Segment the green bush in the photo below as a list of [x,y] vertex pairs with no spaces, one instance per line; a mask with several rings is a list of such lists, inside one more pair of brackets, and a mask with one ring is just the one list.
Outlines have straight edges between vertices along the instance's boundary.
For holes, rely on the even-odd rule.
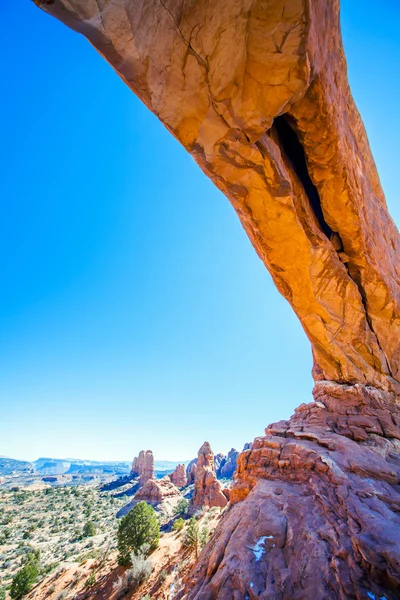
[[6,600],[6,593],[5,588],[1,587],[0,590],[0,600]]
[[184,546],[191,549],[195,551],[197,559],[198,555],[199,535],[199,526],[195,517],[191,517],[191,518],[185,532],[185,534],[182,542]]
[[96,582],[96,577],[94,572],[93,572],[89,575],[88,579],[85,582],[85,587],[92,587]]
[[187,499],[183,498],[177,503],[174,512],[175,515],[183,515],[187,513],[189,505],[189,501]]
[[185,524],[185,520],[183,518],[179,518],[175,520],[172,527],[173,531],[180,531],[184,528]]
[[95,535],[96,535],[96,528],[93,522],[91,521],[89,521],[84,525],[83,530],[83,537],[91,537]]
[[28,593],[36,581],[39,571],[37,563],[31,562],[33,563],[27,563],[13,578],[11,587],[10,591],[10,595],[13,600],[18,600]]
[[119,552],[119,563],[124,564],[129,564],[129,556],[131,551],[139,552],[144,545],[148,543],[150,551],[154,549],[158,546],[160,535],[160,526],[154,508],[149,505],[145,502],[138,502],[126,516],[122,518],[119,524],[117,535],[118,548]]

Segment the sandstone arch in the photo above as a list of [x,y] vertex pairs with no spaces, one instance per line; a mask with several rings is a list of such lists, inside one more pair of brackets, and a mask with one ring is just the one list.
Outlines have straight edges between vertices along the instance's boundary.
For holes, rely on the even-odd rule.
[[[280,291],[294,309],[313,347],[316,404],[301,407],[290,421],[274,425],[240,457],[236,484],[231,500],[241,503],[231,509],[194,574],[190,598],[353,598],[379,597],[394,598],[400,586],[400,558],[395,529],[400,526],[399,463],[400,416],[398,398],[400,390],[400,236],[388,212],[364,128],[349,89],[340,32],[339,0],[35,0],[39,6],[88,38],[130,87],[188,151],[232,203],[254,247]],[[262,539],[269,563],[255,566],[250,549],[241,547],[238,534],[241,530]],[[253,519],[257,510],[264,518]],[[276,540],[267,547],[265,540]]]

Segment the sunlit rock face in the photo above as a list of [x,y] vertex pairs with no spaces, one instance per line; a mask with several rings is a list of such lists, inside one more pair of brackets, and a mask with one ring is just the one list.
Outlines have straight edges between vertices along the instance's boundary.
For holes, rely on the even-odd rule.
[[195,473],[194,490],[193,495],[190,501],[189,510],[190,514],[195,514],[199,510],[206,508],[217,507],[224,508],[228,503],[227,497],[224,493],[222,484],[217,479],[214,464],[214,455],[208,442],[204,442],[198,453],[196,475]]
[[339,0],[35,0],[42,8],[87,37],[131,88],[191,154],[197,163],[231,202],[254,247],[280,291],[294,309],[310,341],[314,358],[315,404],[300,408],[291,420],[273,426],[239,457],[236,481],[230,496],[232,504],[199,562],[188,589],[189,599],[293,598],[387,598],[398,598],[400,563],[398,541],[399,479],[398,448],[399,428],[400,297],[399,234],[390,217],[362,123],[349,89],[340,31]]
[[154,478],[154,458],[153,454],[151,450],[146,451],[142,450],[137,457],[134,458],[132,465],[131,474],[139,477],[139,484],[143,485],[150,479]]
[[322,382],[314,388],[315,402],[299,406],[292,418],[269,426],[264,437],[256,438],[251,448],[240,454],[236,478],[229,497],[233,507],[228,511],[192,574],[187,586],[189,599],[261,598],[266,599],[359,599],[370,598],[392,600],[399,597],[400,583],[400,496],[399,492],[400,468],[400,406],[397,399],[375,389],[359,385],[351,386]]
[[187,482],[186,473],[186,469],[184,464],[178,464],[173,472],[169,476],[170,479],[173,484],[178,487],[182,487],[186,486]]
[[152,505],[156,505],[164,501],[165,499],[178,498],[182,497],[179,490],[171,481],[168,476],[158,480],[153,479],[149,479],[144,486],[137,491],[134,497],[134,502],[140,501],[144,501]]
[[280,292],[289,300],[313,346],[315,379],[368,384],[399,392],[400,325],[399,316],[399,235],[387,211],[386,205],[361,119],[350,94],[340,33],[338,0],[188,0],[105,1],[57,0],[51,3],[37,1],[41,7],[87,37],[139,97],[193,156],[197,163],[231,201],[258,254],[268,268]]

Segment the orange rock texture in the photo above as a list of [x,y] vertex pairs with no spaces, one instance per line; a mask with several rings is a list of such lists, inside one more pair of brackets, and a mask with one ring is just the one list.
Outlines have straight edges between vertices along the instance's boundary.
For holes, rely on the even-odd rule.
[[400,327],[399,257],[400,241],[398,232],[388,212],[363,125],[350,93],[340,32],[338,0],[189,0],[108,1],[93,0],[35,0],[39,6],[88,38],[130,87],[192,155],[199,165],[230,200],[255,248],[271,274],[276,285],[294,309],[313,347],[315,379],[369,384],[399,393]]
[[230,499],[233,506],[225,515],[187,584],[189,600],[245,598],[309,600],[379,599],[394,600],[399,597],[400,583],[400,498],[398,487],[400,476],[400,405],[397,399],[373,388],[360,385],[346,386],[330,382],[319,382],[314,389],[315,403],[300,405],[292,419],[268,426],[265,437],[256,438],[251,449],[244,451],[239,458],[236,482],[231,490]]
[[[315,403],[300,407],[291,420],[274,425],[239,457],[236,481],[230,495],[232,504],[200,559],[187,590],[188,599],[331,599],[398,598],[400,586],[399,524],[400,263],[400,236],[388,212],[363,125],[349,89],[339,21],[339,0],[69,0],[35,0],[39,6],[88,38],[129,86],[193,156],[198,165],[231,202],[254,247],[280,291],[294,309],[312,346]],[[204,476],[213,477],[212,466],[201,466]]]
[[194,488],[193,496],[190,501],[189,512],[193,515],[198,509],[213,507],[225,507],[228,503],[227,497],[224,493],[222,484],[217,479],[214,466],[214,455],[208,442],[204,442],[198,453],[197,467],[195,475]]
[[173,472],[169,476],[170,479],[174,485],[178,487],[182,487],[186,486],[187,482],[186,473],[186,469],[184,464],[178,464]]
[[154,478],[154,458],[153,454],[151,450],[146,451],[142,450],[137,457],[134,458],[132,465],[131,471],[131,475],[139,476],[139,484],[143,485],[150,479]]
[[149,479],[136,493],[134,497],[134,502],[140,501],[144,501],[150,504],[158,504],[169,498],[178,498],[182,496],[179,490],[171,481],[168,476],[158,480],[154,479]]

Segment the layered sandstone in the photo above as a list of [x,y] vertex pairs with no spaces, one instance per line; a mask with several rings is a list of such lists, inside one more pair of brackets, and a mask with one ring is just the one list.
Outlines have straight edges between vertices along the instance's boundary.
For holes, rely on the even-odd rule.
[[349,89],[340,32],[338,0],[286,0],[190,1],[170,0],[130,1],[35,0],[39,6],[88,38],[130,87],[192,155],[198,164],[230,200],[255,248],[271,274],[276,285],[294,309],[312,345],[316,379],[368,384],[385,390],[400,391],[400,267],[399,263],[400,237],[388,211],[362,123]]
[[214,455],[208,442],[204,442],[198,453],[196,473],[194,484],[194,490],[193,495],[190,501],[189,511],[192,515],[198,510],[207,507],[225,507],[228,502],[227,496],[223,492],[223,488],[221,484],[217,479],[214,467]]
[[186,473],[186,469],[184,464],[178,464],[173,472],[169,476],[170,479],[173,484],[178,487],[182,487],[186,486],[187,482]]
[[143,485],[150,479],[154,478],[154,459],[153,454],[151,450],[146,451],[142,450],[137,457],[135,457],[132,464],[131,475],[139,477],[139,484]]
[[179,490],[171,481],[167,475],[161,479],[149,479],[136,493],[134,497],[134,502],[140,501],[144,501],[150,504],[155,505],[159,504],[168,499],[177,499],[181,497],[181,494]]
[[300,406],[292,418],[269,426],[264,437],[256,438],[251,449],[240,454],[236,480],[231,491],[230,498],[233,505],[202,555],[188,585],[190,600],[243,598],[268,600],[272,598],[307,600],[311,598],[329,600],[369,598],[395,600],[400,589],[400,497],[399,490],[400,468],[400,405],[396,397],[359,384],[351,387],[322,381],[315,386],[315,402]]

